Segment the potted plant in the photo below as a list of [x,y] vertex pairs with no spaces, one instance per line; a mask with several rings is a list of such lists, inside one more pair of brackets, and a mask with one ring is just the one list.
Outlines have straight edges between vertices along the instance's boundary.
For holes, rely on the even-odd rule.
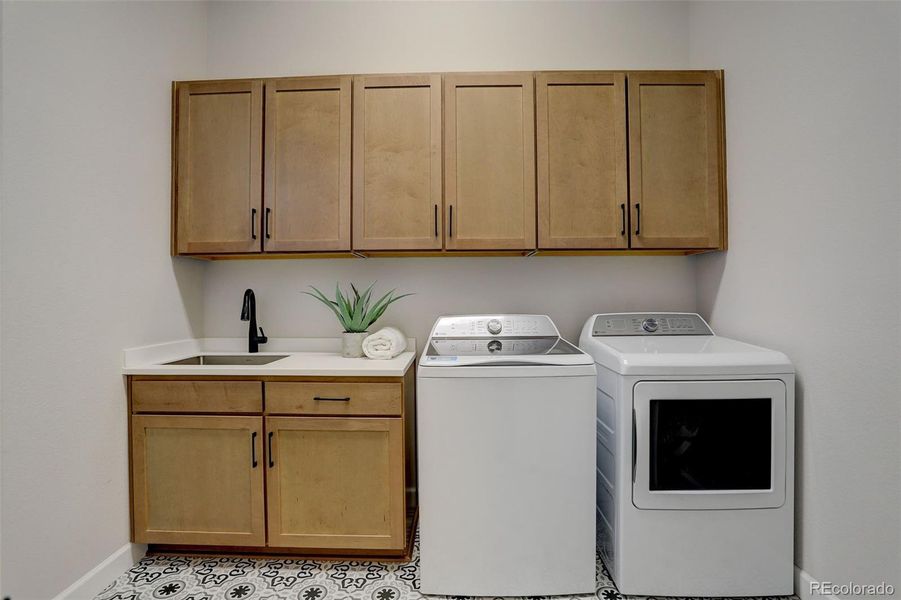
[[363,355],[362,348],[363,339],[367,336],[369,327],[378,320],[390,305],[400,299],[413,294],[394,295],[395,290],[390,291],[377,300],[373,302],[371,296],[373,284],[362,293],[351,283],[352,297],[342,293],[340,286],[336,283],[335,300],[329,298],[314,286],[310,286],[313,292],[302,292],[315,298],[332,310],[344,330],[342,342],[342,356],[350,358],[358,358]]

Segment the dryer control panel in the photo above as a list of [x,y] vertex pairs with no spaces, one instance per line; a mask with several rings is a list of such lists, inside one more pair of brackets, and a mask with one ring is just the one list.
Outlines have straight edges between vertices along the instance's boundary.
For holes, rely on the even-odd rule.
[[645,335],[649,336],[694,335],[714,335],[708,324],[697,313],[613,313],[596,315],[592,330],[592,337],[617,336],[634,336]]

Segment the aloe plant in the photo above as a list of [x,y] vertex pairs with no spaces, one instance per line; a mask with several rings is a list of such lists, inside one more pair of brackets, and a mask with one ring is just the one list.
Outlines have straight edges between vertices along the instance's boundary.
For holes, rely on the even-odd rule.
[[366,332],[373,323],[378,320],[390,305],[398,300],[411,294],[396,295],[393,289],[377,300],[372,301],[372,289],[374,284],[370,285],[363,293],[359,292],[355,286],[351,283],[352,295],[342,293],[339,284],[336,284],[334,301],[329,298],[314,286],[310,286],[313,292],[304,291],[303,293],[315,298],[332,310],[346,333],[359,333]]

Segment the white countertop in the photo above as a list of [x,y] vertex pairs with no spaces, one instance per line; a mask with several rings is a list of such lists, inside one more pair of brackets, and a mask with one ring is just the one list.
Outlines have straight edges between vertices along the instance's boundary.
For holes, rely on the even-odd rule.
[[402,377],[416,356],[415,338],[408,338],[407,350],[392,359],[378,360],[364,358],[345,358],[340,355],[341,340],[337,338],[271,338],[259,355],[287,354],[287,357],[264,365],[172,365],[162,364],[202,354],[247,354],[247,338],[203,338],[181,340],[123,350],[123,375],[157,375],[302,376],[355,376]]

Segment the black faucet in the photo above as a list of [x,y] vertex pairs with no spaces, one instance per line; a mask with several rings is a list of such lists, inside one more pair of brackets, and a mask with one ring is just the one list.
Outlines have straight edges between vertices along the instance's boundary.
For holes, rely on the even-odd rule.
[[256,354],[259,350],[259,344],[265,344],[268,340],[261,326],[259,328],[260,335],[256,334],[257,329],[256,312],[255,296],[252,289],[247,289],[244,294],[242,311],[240,317],[242,321],[249,321],[248,344],[248,352]]

